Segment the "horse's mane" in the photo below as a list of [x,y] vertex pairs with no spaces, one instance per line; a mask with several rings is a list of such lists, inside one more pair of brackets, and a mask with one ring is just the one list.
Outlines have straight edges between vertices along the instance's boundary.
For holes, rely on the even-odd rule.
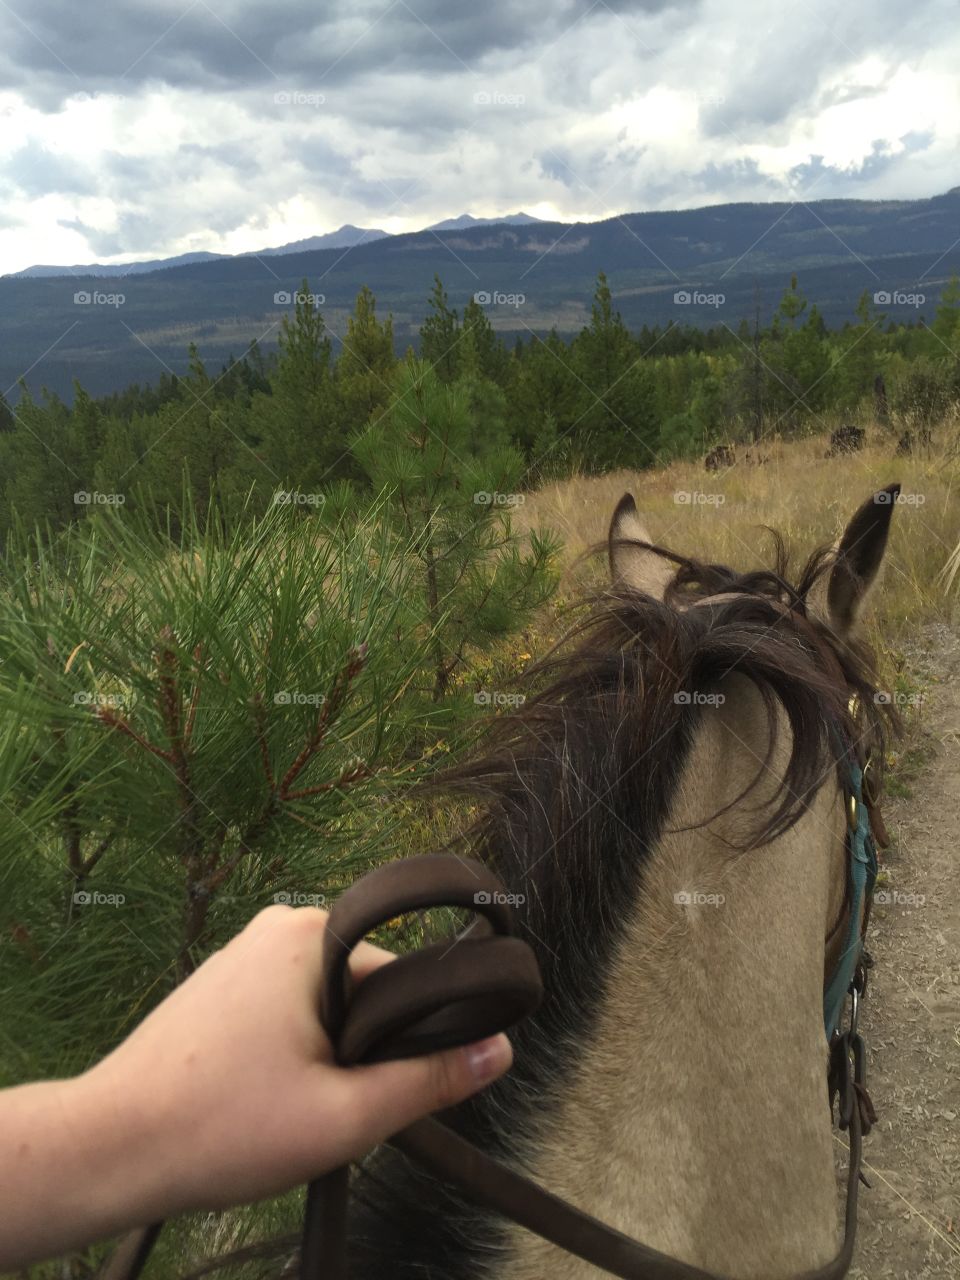
[[[676,695],[718,688],[731,672],[751,680],[762,695],[768,714],[767,764],[773,756],[782,708],[793,736],[780,798],[759,812],[749,845],[768,843],[798,821],[843,757],[845,745],[867,739],[882,760],[886,726],[897,724],[892,706],[877,702],[874,658],[864,643],[840,637],[808,607],[810,594],[833,565],[833,552],[817,550],[792,583],[784,541],[774,533],[774,567],[746,573],[652,549],[677,564],[662,601],[622,583],[589,592],[579,605],[587,611],[520,683],[531,692],[519,710],[498,718],[483,735],[481,749],[425,785],[425,796],[459,796],[477,804],[480,817],[450,848],[484,860],[498,872],[509,892],[524,896],[518,920],[541,965],[547,995],[538,1013],[511,1033],[516,1061],[510,1075],[445,1118],[480,1146],[520,1162],[539,1113],[572,1070],[590,1032],[611,957],[639,892],[642,866],[663,830],[697,723],[710,709]],[[371,1162],[373,1200],[361,1216],[354,1248],[356,1280],[412,1280],[428,1274],[466,1280],[499,1255],[500,1229],[413,1166],[391,1153]]]
[[[519,682],[535,690],[518,710],[497,720],[482,737],[482,749],[426,784],[426,789],[459,793],[477,802],[484,813],[462,840],[465,845],[502,863],[507,849],[518,872],[568,835],[564,822],[571,817],[581,829],[575,841],[589,849],[594,820],[582,811],[583,785],[593,777],[612,788],[627,787],[626,801],[641,818],[655,801],[649,783],[658,762],[653,747],[696,723],[704,707],[682,696],[713,688],[734,671],[755,683],[767,706],[770,734],[765,766],[775,750],[778,703],[789,719],[793,740],[781,804],[765,815],[750,842],[763,844],[782,834],[799,819],[828,775],[823,768],[825,754],[840,763],[845,743],[870,742],[881,769],[886,737],[897,717],[888,700],[877,701],[875,658],[863,640],[841,637],[809,610],[810,593],[833,567],[834,553],[825,547],[814,551],[792,583],[784,540],[773,530],[774,567],[742,574],[724,565],[696,561],[648,544],[640,544],[678,564],[662,601],[622,583],[588,592],[573,608],[587,613]],[[639,789],[630,779],[639,773],[644,780]],[[734,597],[711,603],[708,598],[722,594]]]

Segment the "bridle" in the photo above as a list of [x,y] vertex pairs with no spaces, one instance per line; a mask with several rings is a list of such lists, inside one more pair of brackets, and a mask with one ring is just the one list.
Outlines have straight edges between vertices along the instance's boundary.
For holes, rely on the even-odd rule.
[[[325,931],[322,1019],[339,1064],[348,1066],[420,1055],[478,1040],[516,1024],[539,1006],[543,987],[534,953],[517,935],[516,921],[501,882],[482,863],[447,855],[431,855],[387,864],[358,881],[335,902]],[[887,846],[870,755],[840,736],[846,817],[847,908],[842,951],[824,990],[824,1024],[829,1047],[828,1104],[838,1099],[837,1127],[850,1133],[843,1242],[836,1256],[822,1268],[796,1275],[792,1280],[840,1280],[850,1268],[855,1240],[858,1182],[865,1179],[860,1171],[862,1138],[877,1119],[866,1086],[865,1048],[857,1023],[870,961],[863,946],[877,870],[877,847]],[[388,1139],[393,1146],[480,1207],[498,1213],[620,1280],[730,1280],[647,1247],[565,1202],[477,1148],[436,1118],[419,1121]],[[453,945],[447,940],[401,956],[352,988],[347,961],[355,947],[372,929],[402,914],[439,906],[465,908],[477,914],[481,922]],[[348,1167],[339,1168],[309,1184],[300,1256],[300,1280],[347,1280]],[[136,1280],[163,1225],[159,1223],[126,1236],[105,1265],[100,1280]],[[849,998],[849,1022],[840,1029]]]

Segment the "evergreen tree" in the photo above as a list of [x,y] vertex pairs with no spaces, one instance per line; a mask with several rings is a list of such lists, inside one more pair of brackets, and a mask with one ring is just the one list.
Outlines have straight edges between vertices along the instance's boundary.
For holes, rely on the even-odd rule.
[[826,405],[829,389],[828,376],[831,365],[830,351],[823,339],[824,325],[816,306],[811,307],[804,320],[807,304],[794,274],[790,287],[782,297],[763,351],[763,357],[769,376],[767,382],[767,397],[780,422],[788,428],[795,428],[802,422],[809,422]]
[[526,346],[518,346],[511,355],[506,387],[508,423],[512,439],[525,455],[530,476],[557,474],[571,469],[573,442],[571,429],[577,420],[581,386],[573,367],[568,347],[553,328],[546,338],[532,337]]
[[598,472],[620,466],[646,467],[655,460],[659,428],[656,410],[654,382],[620,316],[613,308],[611,292],[605,274],[601,272],[598,277],[590,323],[572,344],[571,353],[573,369],[579,380],[578,413],[571,433],[586,470]]
[[943,288],[932,328],[941,345],[941,353],[945,349],[955,356],[960,348],[960,278],[955,274]]
[[[153,434],[146,442],[142,473],[143,481],[155,500],[184,519],[188,514],[181,509],[185,483],[192,489],[196,519],[203,528],[212,507],[221,518],[226,514],[227,504],[222,486],[223,478],[237,455],[238,443],[236,435],[227,425],[223,404],[218,401],[213,384],[195,346],[191,346],[190,377],[181,380],[179,398],[169,402],[150,420]],[[173,527],[180,528],[180,520]]]
[[0,530],[7,533],[14,526],[14,512],[30,528],[49,524],[52,529],[63,528],[79,517],[84,499],[75,500],[75,495],[85,490],[83,480],[76,468],[69,428],[70,420],[69,409],[55,396],[45,395],[45,403],[38,404],[22,381],[13,429],[0,434],[0,474],[4,482],[4,500],[0,514]]
[[74,385],[74,399],[68,432],[72,462],[76,469],[83,488],[92,489],[95,467],[104,442],[104,418],[100,407],[75,380]]
[[293,318],[283,317],[276,367],[271,377],[271,394],[255,393],[245,419],[244,440],[249,447],[237,455],[238,484],[240,472],[272,493],[278,489],[311,491],[350,473],[348,440],[344,429],[342,405],[334,382],[331,340],[315,298],[305,279],[296,300]]
[[832,404],[840,408],[855,408],[874,389],[882,359],[880,337],[883,316],[874,312],[870,295],[865,291],[861,294],[856,310],[858,324],[846,327],[836,340],[836,355],[829,392]]
[[126,507],[130,511],[135,500],[134,495],[141,482],[147,451],[147,439],[154,435],[151,419],[138,414],[128,421],[118,416],[105,419],[103,442],[94,467],[92,488],[100,493],[123,494]]
[[472,295],[464,310],[462,327],[464,343],[470,336],[475,348],[476,356],[482,376],[502,386],[505,382],[509,363],[507,354],[491,323],[486,310],[476,301],[476,297]]
[[388,402],[391,394],[391,377],[396,364],[392,316],[382,323],[377,320],[375,297],[367,286],[363,286],[357,298],[353,315],[348,318],[346,336],[336,366],[336,381],[348,426],[361,427],[374,413],[379,413]]
[[458,344],[460,333],[457,312],[449,307],[447,296],[439,276],[435,274],[433,289],[428,300],[431,312],[420,327],[420,357],[434,367],[441,381],[452,382],[457,375],[459,360]]
[[8,432],[13,430],[15,423],[13,411],[2,392],[0,392],[0,433]]
[[554,589],[552,563],[558,546],[547,534],[531,534],[529,551],[524,553],[504,511],[517,499],[524,461],[516,450],[502,443],[487,447],[475,437],[468,386],[445,384],[426,361],[412,358],[399,365],[394,398],[387,414],[354,439],[353,452],[375,489],[390,492],[396,521],[405,541],[414,546],[419,564],[423,621],[433,637],[429,678],[432,701],[444,700],[471,647],[485,648],[496,638],[517,629]]

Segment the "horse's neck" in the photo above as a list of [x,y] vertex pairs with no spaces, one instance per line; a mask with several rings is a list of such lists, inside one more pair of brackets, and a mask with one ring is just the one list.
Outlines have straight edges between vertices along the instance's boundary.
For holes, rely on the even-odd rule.
[[[599,993],[600,1011],[591,1041],[541,1130],[530,1170],[542,1185],[654,1248],[722,1274],[777,1280],[830,1261],[836,1249],[836,1198],[826,1084],[822,1000],[824,923],[839,906],[843,816],[830,779],[811,810],[786,836],[763,848],[737,855],[723,841],[743,830],[743,806],[703,830],[665,834],[647,866],[636,912]],[[756,691],[737,680],[723,709],[710,709],[690,753],[668,830],[696,822],[736,796],[758,769],[766,740]],[[524,1232],[510,1237],[516,1260],[502,1272],[511,1280],[576,1280],[601,1273]],[[785,727],[769,782],[747,800],[751,806],[774,792],[790,737]],[[675,894],[706,896],[684,905]]]

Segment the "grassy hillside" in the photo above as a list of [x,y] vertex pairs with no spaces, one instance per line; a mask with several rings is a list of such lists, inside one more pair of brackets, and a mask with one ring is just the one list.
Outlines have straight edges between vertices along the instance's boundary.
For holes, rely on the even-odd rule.
[[[832,544],[855,509],[876,489],[895,480],[902,484],[902,500],[895,512],[882,583],[872,595],[863,619],[866,636],[878,653],[882,678],[892,692],[914,690],[921,674],[909,670],[902,650],[925,624],[956,613],[956,591],[948,594],[942,571],[960,541],[960,454],[956,448],[957,423],[945,428],[926,456],[895,457],[889,435],[873,427],[862,453],[830,458],[828,435],[761,445],[758,464],[755,450],[742,450],[743,461],[724,471],[707,472],[700,462],[682,461],[663,468],[571,477],[529,494],[516,516],[517,528],[535,528],[542,521],[563,538],[565,570],[556,599],[520,639],[502,647],[495,659],[478,659],[483,678],[503,688],[564,632],[569,604],[584,586],[605,578],[606,556],[588,553],[605,542],[610,516],[623,492],[632,492],[653,539],[668,548],[744,570],[771,563],[770,527],[784,535],[797,567],[816,546]],[[920,700],[903,704],[919,713]],[[685,502],[681,494],[707,497]]]

